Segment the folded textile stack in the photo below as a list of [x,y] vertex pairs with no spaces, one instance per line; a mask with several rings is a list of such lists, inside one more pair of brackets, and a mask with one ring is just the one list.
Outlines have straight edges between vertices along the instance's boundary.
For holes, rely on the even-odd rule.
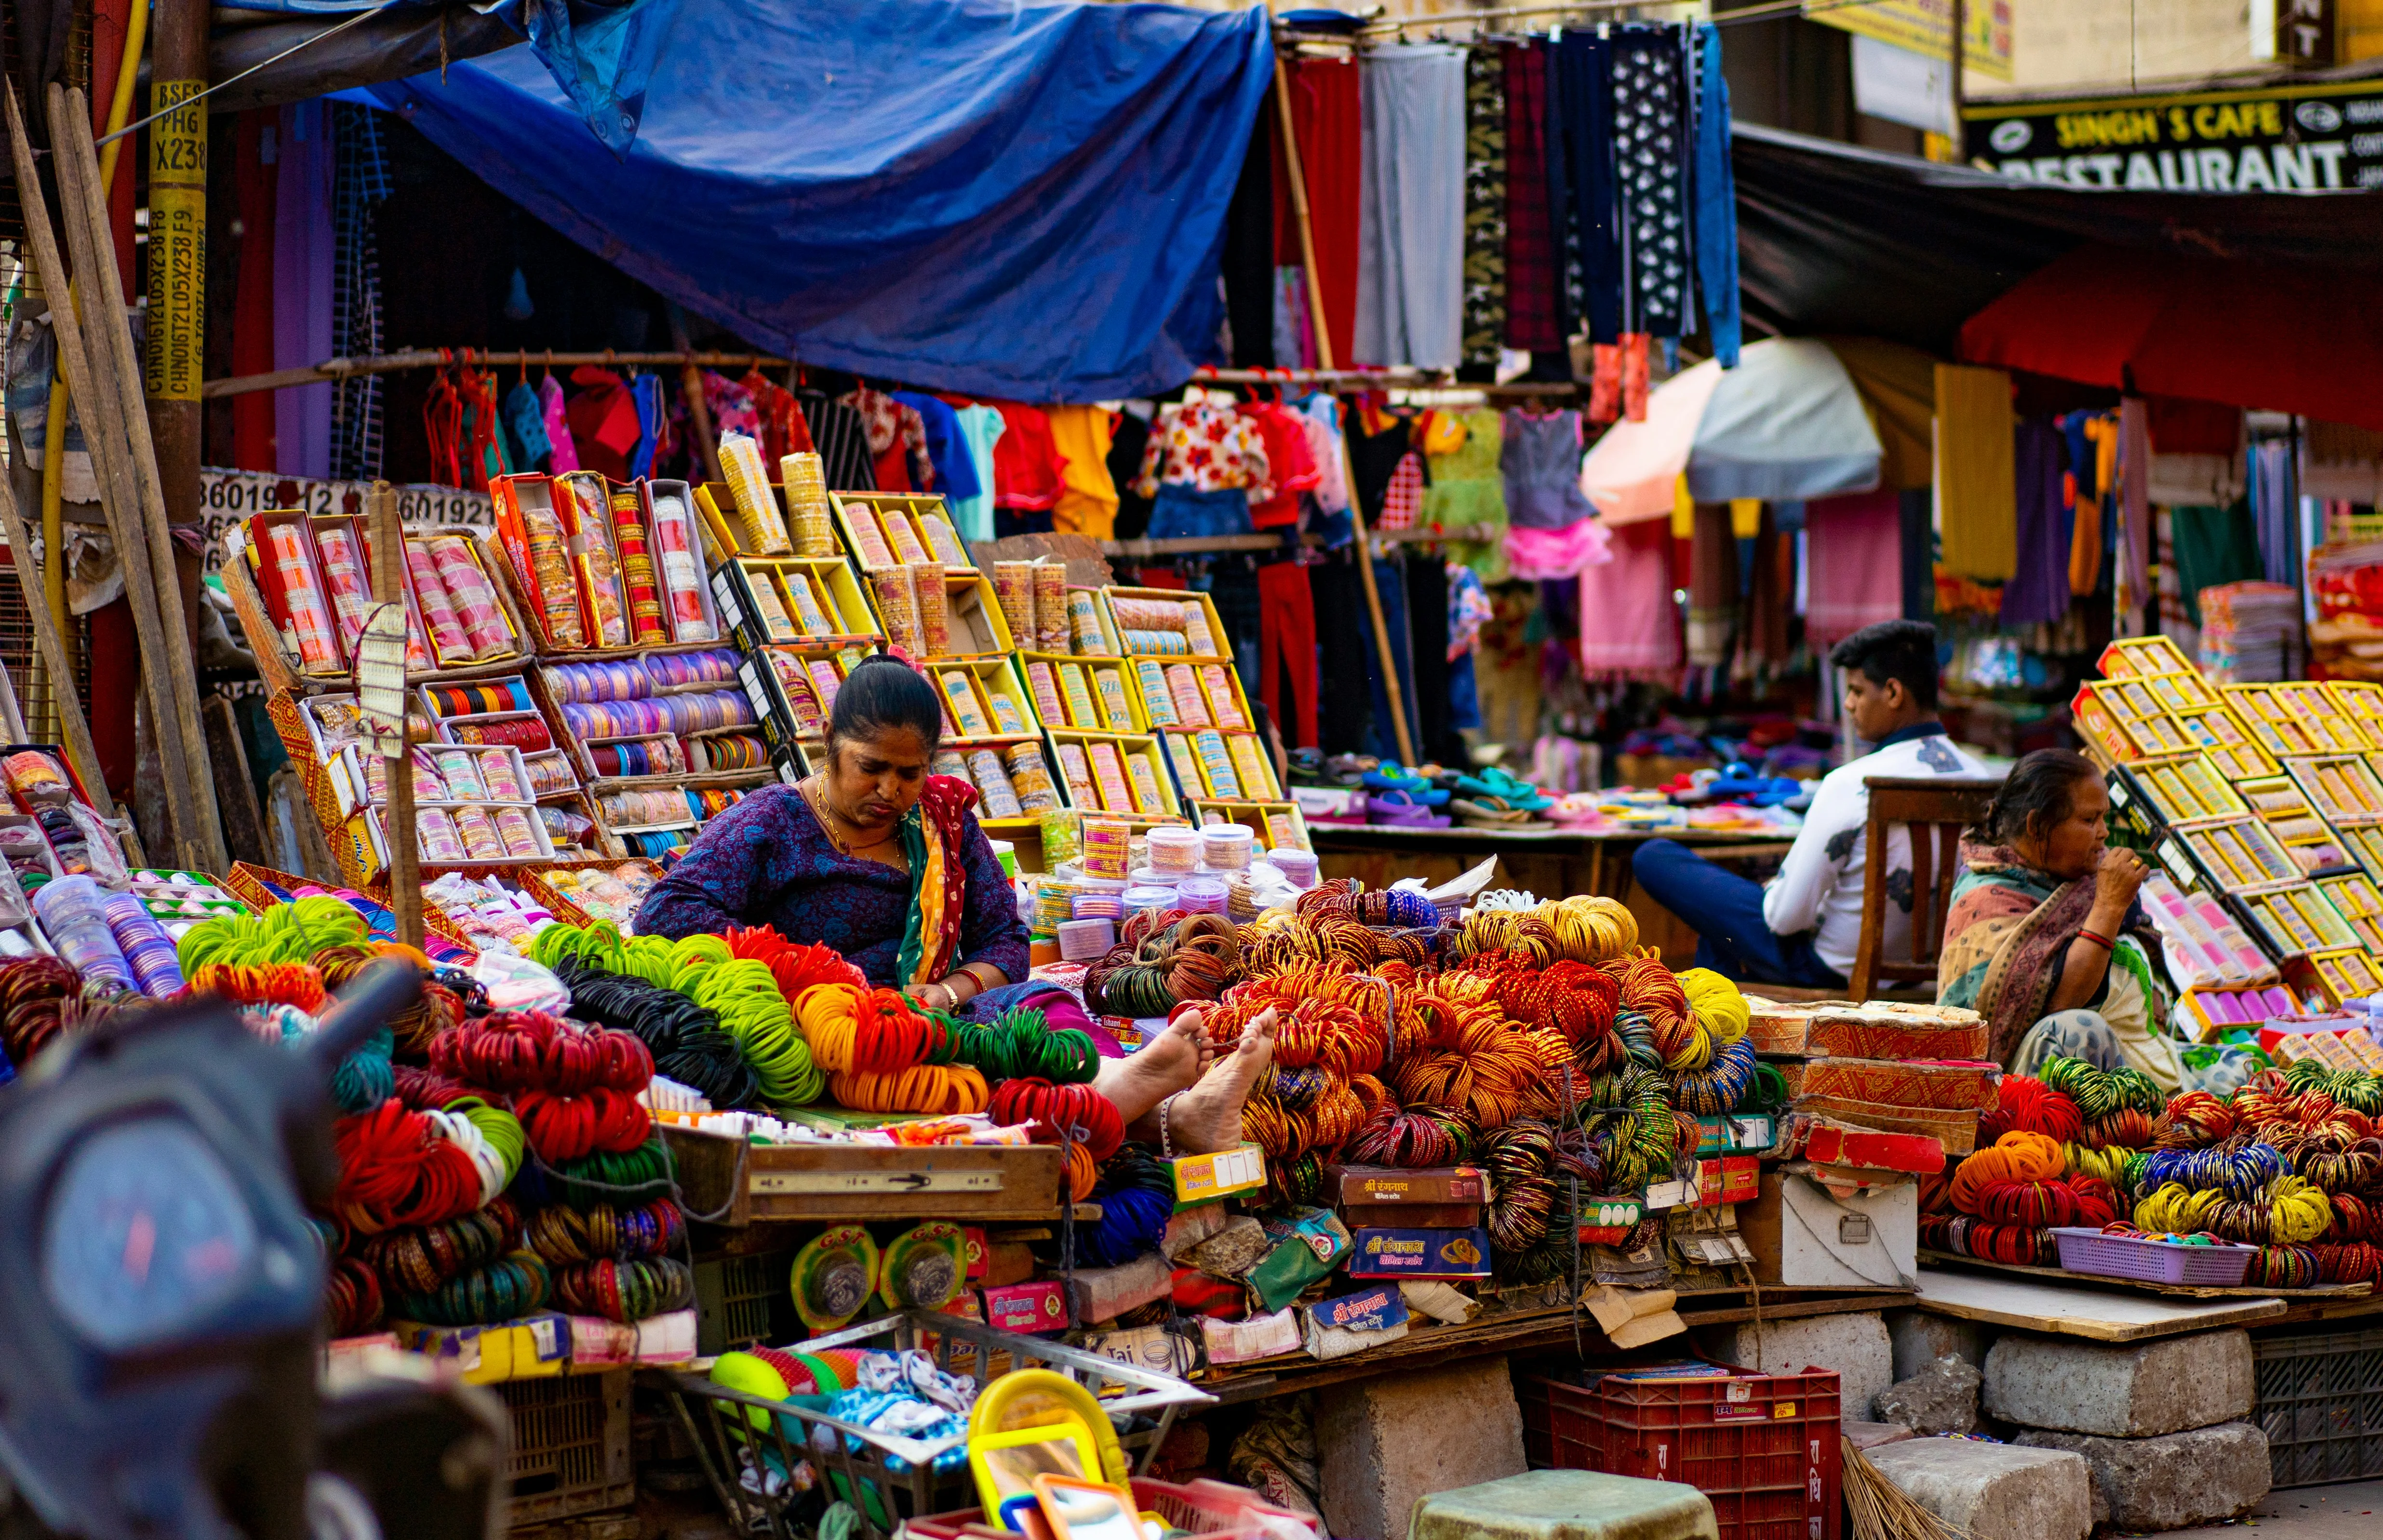
[[2203,625],[2200,636],[2200,664],[2212,680],[2222,684],[2279,681],[2297,677],[2291,655],[2299,651],[2302,620],[2300,593],[2293,587],[2279,584],[2250,581],[2216,585],[2199,591]]
[[1957,1008],[1893,1002],[1782,1004],[1748,999],[1755,1011],[1749,1035],[1760,1057],[1773,1063],[1785,1081],[1791,1110],[1804,1125],[1821,1121],[1874,1132],[1924,1135],[1935,1139],[1947,1154],[1966,1153],[1974,1144],[1978,1111],[1991,1103],[1997,1067],[1982,1059],[1986,1027],[1976,1012]]

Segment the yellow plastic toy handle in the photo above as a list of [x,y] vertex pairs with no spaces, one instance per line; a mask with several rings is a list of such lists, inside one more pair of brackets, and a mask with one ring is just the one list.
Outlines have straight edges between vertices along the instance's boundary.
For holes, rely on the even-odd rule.
[[1130,1467],[1109,1418],[1091,1392],[1078,1382],[1053,1370],[1031,1368],[1013,1371],[992,1381],[979,1397],[970,1416],[969,1435],[1079,1421],[1091,1431],[1099,1450],[1104,1476],[1121,1486],[1130,1483]]

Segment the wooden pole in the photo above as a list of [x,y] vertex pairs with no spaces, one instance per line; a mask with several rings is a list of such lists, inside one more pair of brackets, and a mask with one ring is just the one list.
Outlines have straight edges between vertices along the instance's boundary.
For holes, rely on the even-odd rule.
[[[1342,421],[1340,434],[1345,479],[1350,492],[1350,511],[1358,548],[1356,560],[1384,677],[1385,690],[1401,764],[1414,765],[1414,748],[1407,720],[1404,695],[1373,568],[1372,549],[1363,512],[1356,497],[1354,469],[1348,444],[1348,422]],[[1336,369],[1336,357],[1320,297],[1311,215],[1292,112],[1288,97],[1288,74],[1278,54],[1275,61],[1276,94],[1293,209],[1300,237],[1304,277],[1312,321],[1317,339],[1317,363],[1326,371]]]
[[[53,297],[52,313],[59,362],[76,399],[85,403],[84,432],[101,483],[102,503],[126,576],[126,589],[144,658],[162,657],[170,649],[162,629],[154,585],[148,581],[148,548],[137,531],[137,498],[127,460],[119,398],[112,387],[103,392],[93,380],[67,274],[34,166],[20,106],[12,83],[6,103],[12,165],[31,252],[43,294]],[[161,670],[144,666],[142,675],[154,722],[157,724],[166,782],[164,789],[179,865],[206,869],[199,857],[190,770],[178,740],[165,724],[172,720],[171,684]],[[66,156],[58,156],[62,200],[72,173]]]
[[673,302],[665,307],[673,345],[682,351],[681,375],[683,394],[700,463],[705,467],[709,480],[724,480],[719,461],[716,437],[702,383],[702,370],[696,362],[681,308]]
[[[201,870],[217,874],[228,869],[204,726],[200,719],[192,625],[179,574],[185,560],[171,533],[158,456],[130,329],[113,303],[98,314],[97,378],[117,391],[137,502],[128,510],[136,538],[145,540],[161,627],[168,639],[162,659],[171,684],[170,712],[156,719],[160,740],[178,733],[196,824],[185,843]],[[112,276],[116,272],[113,240],[87,102],[81,92],[52,86],[50,98],[54,152],[75,193],[60,192],[71,246],[75,217],[80,214],[90,264],[83,271]]]
[[[52,682],[61,745],[87,789],[96,796],[108,795],[81,704],[73,688],[73,676],[60,630],[45,606],[28,602],[27,609],[31,621],[36,650]],[[32,560],[31,538],[5,477],[0,479],[0,536],[5,535],[20,587],[29,595],[36,591],[41,575]]]
[[[145,129],[149,147],[145,369],[127,368],[126,374],[142,388],[146,403],[140,443],[147,459],[167,518],[183,526],[200,525],[203,413],[200,388],[204,369],[207,228],[208,106],[201,93],[208,87],[212,12],[211,0],[156,0],[152,27],[149,109],[159,116]],[[175,590],[174,612],[182,616],[186,649],[195,650],[201,562],[196,545],[171,548],[173,564],[159,568],[159,583]],[[194,710],[188,725],[192,741],[202,741]],[[210,843],[220,845],[218,827],[210,819]]]
[[[414,788],[409,732],[405,757],[389,762],[387,800],[381,823],[389,848],[390,907],[395,918],[398,940],[419,950],[425,938]],[[404,534],[395,488],[386,480],[377,480],[365,496],[366,532],[371,552],[371,580],[376,604],[403,603]]]

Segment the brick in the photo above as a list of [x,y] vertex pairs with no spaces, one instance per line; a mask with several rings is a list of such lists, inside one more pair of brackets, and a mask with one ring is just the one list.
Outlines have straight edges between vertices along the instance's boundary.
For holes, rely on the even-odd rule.
[[1916,1438],[1874,1448],[1865,1456],[1882,1475],[1924,1509],[1979,1540],[2086,1540],[2093,1528],[2092,1482],[2086,1461],[2073,1453],[1942,1438]]
[[2248,1423],[2226,1423],[2146,1438],[2117,1438],[2036,1430],[2020,1434],[2013,1442],[2023,1447],[2059,1449],[2080,1455],[2092,1472],[2094,1522],[2130,1532],[2160,1532],[2226,1521],[2247,1510],[2267,1494],[2272,1480],[2266,1435]]
[[2253,1401],[2253,1356],[2246,1332],[2234,1330],[2193,1334],[2120,1347],[2061,1339],[2006,1335],[1986,1354],[1983,1408],[1992,1417],[2024,1427],[2138,1439],[2243,1419]]
[[1811,1366],[1837,1371],[1840,1377],[1841,1417],[1870,1419],[1875,1397],[1894,1384],[1895,1377],[1889,1336],[1878,1312],[1869,1312],[1764,1322],[1759,1337],[1751,1323],[1719,1329],[1716,1352],[1728,1362],[1771,1374],[1794,1374]]
[[1406,1540],[1414,1504],[1425,1496],[1521,1474],[1525,1470],[1520,1413],[1505,1360],[1491,1357],[1426,1371],[1327,1387],[1316,1393],[1316,1441],[1321,1452],[1322,1509],[1332,1534],[1342,1540]]

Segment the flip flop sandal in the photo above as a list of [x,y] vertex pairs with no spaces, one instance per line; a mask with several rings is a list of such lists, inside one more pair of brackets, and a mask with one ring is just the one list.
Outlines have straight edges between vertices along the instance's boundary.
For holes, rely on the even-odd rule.
[[1450,803],[1451,811],[1469,825],[1490,828],[1513,828],[1529,821],[1528,814],[1521,809],[1509,808],[1495,798],[1477,800],[1456,798]]
[[1370,790],[1377,792],[1423,792],[1429,790],[1431,782],[1426,778],[1408,772],[1393,762],[1385,762],[1377,768],[1364,774],[1363,782]]
[[1542,811],[1552,805],[1552,801],[1539,795],[1536,786],[1519,780],[1501,768],[1490,768],[1476,778],[1478,791],[1513,807],[1533,812]]
[[1446,827],[1449,821],[1444,816],[1435,815],[1430,808],[1421,804],[1401,799],[1405,794],[1391,794],[1390,797],[1372,797],[1368,799],[1368,821],[1376,825],[1405,827]]

